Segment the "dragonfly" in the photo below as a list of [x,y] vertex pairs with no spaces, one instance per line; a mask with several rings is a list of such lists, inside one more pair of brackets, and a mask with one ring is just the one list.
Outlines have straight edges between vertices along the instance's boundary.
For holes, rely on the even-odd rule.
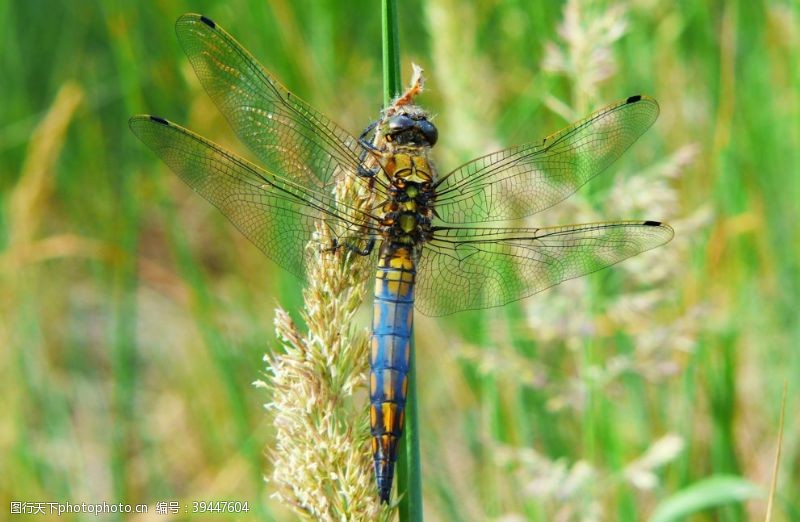
[[[428,113],[413,101],[421,88],[413,86],[380,113],[379,117],[357,138],[289,91],[227,32],[206,16],[186,13],[175,22],[178,39],[202,85],[240,139],[264,165],[255,164],[174,123],[158,116],[140,115],[130,118],[130,129],[184,181],[217,208],[272,261],[303,279],[307,247],[321,223],[328,232],[321,248],[344,249],[356,255],[369,256],[376,269],[370,357],[370,421],[373,462],[380,502],[390,502],[398,445],[404,426],[414,309],[431,317],[501,306],[539,292],[566,280],[589,274],[672,240],[674,230],[663,222],[647,220],[617,221],[535,228],[508,224],[556,205],[606,169],[654,123],[660,110],[655,99],[639,94],[606,107],[552,135],[474,159],[440,176],[430,154],[438,139],[438,130]],[[334,188],[345,179],[371,193],[374,203],[364,208],[336,198]]]

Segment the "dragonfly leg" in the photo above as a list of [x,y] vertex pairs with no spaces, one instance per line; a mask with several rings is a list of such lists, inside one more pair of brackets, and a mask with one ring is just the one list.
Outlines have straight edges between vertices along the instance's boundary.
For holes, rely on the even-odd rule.
[[358,255],[365,256],[370,255],[373,250],[376,243],[376,239],[371,237],[363,248],[356,244],[355,242],[348,240],[341,242],[335,238],[331,242],[331,246],[322,250],[325,252],[334,252],[342,247]]
[[376,152],[380,152],[378,148],[374,145],[372,141],[368,141],[367,136],[375,130],[380,120],[376,120],[369,125],[361,134],[358,139],[359,143],[366,149]]
[[363,248],[359,248],[359,246],[353,243],[349,242],[345,242],[344,246],[349,250],[354,253],[362,256],[366,256],[370,255],[374,247],[376,242],[376,238],[370,238],[366,244]]
[[366,168],[362,165],[359,165],[357,172],[356,171],[357,176],[364,178],[373,178],[380,170],[379,166],[371,169]]
[[368,136],[375,131],[379,121],[373,121],[362,133],[358,139],[359,144],[364,148],[360,158],[361,163],[358,168],[357,174],[359,177],[370,178],[374,177],[379,172],[380,168],[377,166],[372,168],[368,168],[364,166],[368,153],[378,156],[382,152],[373,144],[373,140],[368,139]]

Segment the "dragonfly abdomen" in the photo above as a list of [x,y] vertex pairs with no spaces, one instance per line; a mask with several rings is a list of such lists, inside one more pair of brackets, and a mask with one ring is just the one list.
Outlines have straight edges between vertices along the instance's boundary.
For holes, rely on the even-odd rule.
[[411,248],[387,243],[381,250],[376,277],[370,365],[370,422],[375,473],[381,501],[388,502],[390,496],[398,443],[403,431],[408,382],[407,377],[410,360],[410,343],[413,320],[415,263]]

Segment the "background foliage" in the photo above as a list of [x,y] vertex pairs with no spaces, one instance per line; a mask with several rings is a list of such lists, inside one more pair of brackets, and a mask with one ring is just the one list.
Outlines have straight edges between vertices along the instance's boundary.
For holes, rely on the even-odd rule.
[[[800,40],[796,1],[671,2],[656,0],[558,2],[429,0],[402,2],[399,12],[405,75],[412,59],[428,71],[428,90],[420,101],[434,112],[441,136],[437,151],[441,171],[506,145],[535,140],[609,102],[643,91],[659,100],[663,111],[657,124],[611,171],[542,221],[647,217],[673,223],[675,241],[618,267],[559,287],[509,307],[439,319],[418,318],[416,328],[426,517],[432,520],[642,520],[698,489],[705,504],[722,504],[694,514],[692,520],[743,520],[763,517],[767,496],[730,504],[737,475],[768,490],[778,438],[781,391],[788,380],[787,414],[773,520],[800,520],[800,420],[797,416],[800,367],[800,235],[797,227],[800,196]],[[270,496],[270,463],[263,457],[274,431],[261,405],[270,399],[250,382],[262,377],[262,354],[277,349],[272,320],[277,303],[293,313],[301,304],[299,283],[269,262],[211,207],[179,182],[127,129],[127,117],[143,112],[163,115],[249,157],[196,81],[171,29],[181,12],[202,12],[221,24],[292,90],[356,134],[377,115],[381,102],[378,2],[272,1],[111,3],[113,2],[0,1],[0,426],[0,500],[154,503],[163,500],[249,500],[253,517],[291,520],[294,515]]]

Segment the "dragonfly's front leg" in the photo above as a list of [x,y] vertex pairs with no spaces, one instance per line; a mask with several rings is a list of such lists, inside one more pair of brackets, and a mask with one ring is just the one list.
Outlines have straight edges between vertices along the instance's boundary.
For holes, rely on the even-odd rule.
[[374,145],[372,141],[368,140],[368,135],[373,132],[374,132],[379,122],[377,119],[367,127],[358,138],[359,144],[365,149],[362,153],[360,159],[360,164],[358,168],[357,174],[359,177],[372,178],[379,172],[380,168],[377,164],[375,167],[369,168],[364,166],[367,159],[367,154],[370,153],[377,157],[381,155],[381,151]]
[[376,243],[376,239],[372,236],[363,247],[356,244],[350,240],[346,240],[341,242],[335,238],[331,240],[331,246],[323,250],[326,252],[334,252],[340,248],[344,248],[358,255],[367,256],[371,254]]

